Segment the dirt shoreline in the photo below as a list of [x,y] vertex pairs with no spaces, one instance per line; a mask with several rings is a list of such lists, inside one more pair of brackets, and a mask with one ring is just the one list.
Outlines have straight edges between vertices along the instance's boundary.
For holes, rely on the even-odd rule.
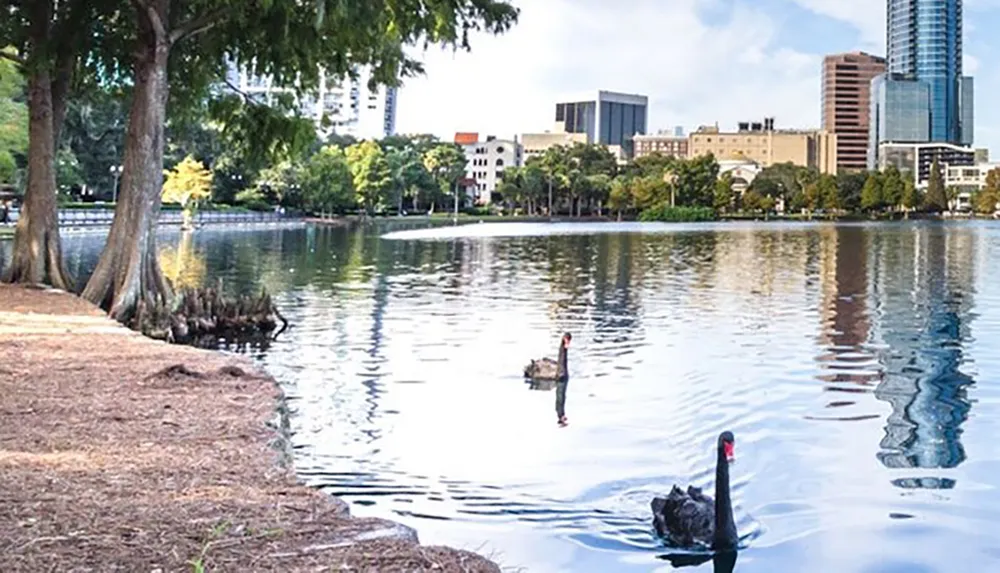
[[275,421],[280,392],[273,379],[244,358],[151,340],[124,328],[81,299],[66,293],[0,285],[0,571],[373,571],[500,572],[499,566],[474,553],[443,547],[421,546],[413,530],[388,520],[350,517],[346,503],[298,483],[288,465],[280,463],[288,451]]

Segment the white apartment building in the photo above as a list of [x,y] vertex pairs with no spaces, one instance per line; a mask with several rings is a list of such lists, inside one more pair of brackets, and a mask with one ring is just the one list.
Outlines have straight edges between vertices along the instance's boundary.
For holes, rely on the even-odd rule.
[[995,169],[1000,169],[1000,164],[996,163],[981,163],[971,166],[948,166],[943,170],[944,182],[946,187],[957,187],[961,190],[966,191],[977,191],[985,188],[987,176],[989,172]]
[[[360,68],[357,80],[346,79],[342,81],[332,76],[327,78],[324,70],[320,70],[320,85],[317,93],[299,98],[298,103],[299,113],[314,120],[319,135],[325,137],[332,134],[349,135],[357,139],[378,139],[395,133],[398,89],[381,86],[375,91],[369,90],[367,84],[370,77],[370,69]],[[279,93],[295,93],[292,89],[274,87],[270,78],[249,75],[231,63],[227,72],[227,82],[259,103],[271,104]]]
[[521,145],[515,140],[498,139],[493,136],[487,136],[485,141],[472,141],[456,138],[463,149],[467,159],[466,178],[470,183],[466,188],[469,198],[477,205],[485,205],[491,203],[491,196],[496,190],[503,178],[503,172],[508,167],[521,165],[522,161]]

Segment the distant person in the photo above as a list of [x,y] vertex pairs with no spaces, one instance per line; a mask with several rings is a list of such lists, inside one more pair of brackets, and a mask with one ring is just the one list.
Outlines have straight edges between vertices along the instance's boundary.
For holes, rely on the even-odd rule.
[[563,335],[559,350],[557,365],[556,402],[555,406],[559,425],[564,428],[569,422],[565,414],[565,408],[566,392],[569,378],[568,365],[568,350],[573,336],[568,332]]

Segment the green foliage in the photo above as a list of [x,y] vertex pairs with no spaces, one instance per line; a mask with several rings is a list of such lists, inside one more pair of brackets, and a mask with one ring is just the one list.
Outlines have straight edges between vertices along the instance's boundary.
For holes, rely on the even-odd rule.
[[828,174],[822,174],[819,178],[816,184],[818,192],[821,208],[827,211],[838,211],[843,209],[843,202],[840,195],[836,177]]
[[927,211],[934,213],[940,213],[948,210],[948,202],[944,185],[942,173],[936,157],[932,162],[927,191],[924,200],[924,205]]
[[[24,99],[24,78],[17,66],[9,60],[0,58],[0,182],[13,183],[17,177],[17,158],[21,158],[23,164],[28,144],[28,111]],[[4,51],[8,53],[13,52],[9,49]]]
[[13,184],[16,180],[18,171],[16,162],[12,154],[6,150],[0,150],[0,183],[7,184]]
[[247,209],[254,211],[271,211],[272,207],[263,191],[258,188],[250,188],[237,193],[235,197],[237,204]]
[[715,220],[715,212],[711,207],[691,206],[672,207],[668,204],[663,204],[644,210],[640,215],[640,220],[644,222],[699,222]]
[[750,212],[765,210],[764,203],[765,197],[751,186],[751,187],[742,194],[741,201],[741,207],[743,211]]
[[387,200],[394,199],[398,210],[402,211],[404,199],[409,198],[414,202],[418,199],[421,189],[433,188],[434,182],[423,161],[423,155],[416,145],[401,147],[387,146],[383,144],[390,168],[392,183],[390,191],[391,197],[386,197]]
[[1000,200],[1000,168],[994,168],[988,172],[984,188],[977,194],[974,206],[977,212],[984,214],[993,214],[997,209],[997,205]]
[[908,211],[917,209],[923,203],[923,198],[920,193],[916,188],[913,178],[908,172],[904,179],[904,184],[903,195],[901,201],[902,206]]
[[754,179],[751,188],[763,197],[784,198],[792,204],[800,204],[804,206],[806,202],[802,196],[809,184],[818,180],[820,174],[813,168],[809,168],[786,162],[769,166],[763,169]]
[[716,181],[718,177],[719,167],[713,155],[709,154],[684,161],[675,161],[671,170],[674,178],[673,183],[675,191],[675,203],[679,205],[708,207],[712,205]]
[[[299,166],[287,160],[261,171],[254,185],[261,199],[271,205],[280,205],[285,207],[296,208],[301,207],[301,188],[298,181],[300,170]],[[236,196],[237,202],[251,208],[245,201],[240,199],[242,192]]]
[[843,210],[853,212],[861,209],[861,191],[867,179],[867,173],[861,172],[859,173],[851,172],[839,174],[836,178],[836,182]]
[[55,161],[56,167],[56,181],[57,189],[60,194],[67,193],[72,187],[83,185],[85,181],[81,164],[70,149],[62,148],[57,152]]
[[731,174],[727,172],[720,177],[716,183],[713,202],[713,208],[718,212],[722,212],[730,210],[734,206],[735,200],[735,194],[732,188],[733,182]]
[[73,153],[80,165],[81,177],[86,185],[94,189],[98,195],[110,200],[113,195],[114,178],[110,170],[112,166],[121,165],[127,106],[124,93],[104,92],[92,92],[80,97],[74,98],[69,102],[62,136],[62,146]]
[[300,161],[316,146],[317,140],[314,124],[311,120],[292,114],[290,104],[284,105],[277,103],[270,105],[255,104],[235,96],[225,96],[212,100],[209,109],[211,117],[221,125],[221,147],[238,156],[247,170],[259,170],[276,163]]
[[[23,103],[25,99],[25,89],[26,83],[22,71],[15,62],[5,57],[0,57],[0,99],[4,99],[11,100]],[[17,50],[12,47],[6,47],[0,51],[11,56],[17,56]]]
[[880,174],[876,172],[869,173],[861,191],[860,204],[861,208],[867,211],[873,211],[881,209],[884,204],[882,190],[882,178]]
[[353,184],[358,201],[367,213],[373,213],[377,207],[383,206],[383,200],[394,184],[391,168],[384,152],[377,142],[369,140],[350,146],[346,152],[346,157],[353,179]]
[[301,182],[304,208],[313,213],[341,213],[354,206],[355,202],[354,184],[346,155],[340,147],[331,145],[324,147],[304,164],[301,177]]
[[892,208],[901,205],[905,187],[901,173],[894,165],[890,165],[884,171],[882,176],[881,203],[886,207]]
[[635,207],[641,211],[665,204],[670,205],[672,190],[671,185],[666,182],[661,178],[653,176],[645,176],[637,178],[631,180],[630,193],[633,199]]
[[633,198],[631,190],[631,181],[625,176],[620,176],[612,181],[609,195],[608,204],[610,208],[620,213],[631,208],[633,202]]
[[452,143],[439,143],[425,152],[422,159],[425,169],[438,184],[441,193],[448,195],[457,193],[457,181],[465,176],[467,160],[461,147]]
[[665,173],[667,173],[675,162],[679,160],[669,156],[665,156],[657,152],[640,157],[628,164],[624,169],[624,173],[631,177],[654,177],[662,179]]

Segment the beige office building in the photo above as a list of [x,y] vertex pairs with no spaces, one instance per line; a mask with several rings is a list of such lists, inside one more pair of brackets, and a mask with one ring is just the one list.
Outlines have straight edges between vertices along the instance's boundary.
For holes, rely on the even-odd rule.
[[587,133],[572,133],[562,132],[526,133],[521,135],[521,139],[520,143],[523,154],[523,160],[526,161],[534,156],[540,155],[548,149],[557,145],[567,146],[571,146],[575,143],[587,143]]
[[822,173],[837,174],[837,138],[835,134],[821,130],[775,130],[773,118],[768,118],[761,122],[740,122],[736,131],[721,131],[718,126],[703,126],[689,135],[689,157],[696,157],[711,153],[719,160],[747,160],[755,162],[763,168],[776,164],[789,162],[803,167],[814,167]]

